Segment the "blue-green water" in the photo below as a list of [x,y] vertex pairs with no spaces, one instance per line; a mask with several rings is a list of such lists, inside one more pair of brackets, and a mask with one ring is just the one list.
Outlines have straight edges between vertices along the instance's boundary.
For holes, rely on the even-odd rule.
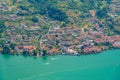
[[8,55],[0,55],[0,80],[120,80],[120,50],[110,50],[106,51],[101,54],[96,55],[80,56],[79,57],[75,56],[64,56],[46,57],[42,57],[38,58],[32,57],[16,56]]

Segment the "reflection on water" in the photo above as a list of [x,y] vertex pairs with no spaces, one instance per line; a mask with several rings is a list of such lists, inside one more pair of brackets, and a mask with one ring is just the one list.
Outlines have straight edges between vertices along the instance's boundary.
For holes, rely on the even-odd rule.
[[4,54],[2,55],[4,58],[9,60],[13,55]]
[[44,56],[43,55],[42,60],[46,62],[48,58],[48,56]]

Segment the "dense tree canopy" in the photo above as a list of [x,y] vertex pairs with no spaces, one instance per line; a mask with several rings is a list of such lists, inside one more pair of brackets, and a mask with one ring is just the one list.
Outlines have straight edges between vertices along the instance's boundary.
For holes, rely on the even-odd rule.
[[10,54],[10,50],[9,47],[5,46],[3,48],[2,54]]
[[48,11],[48,16],[53,19],[60,21],[63,21],[67,19],[67,15],[63,12],[60,10],[53,8],[49,8]]
[[[67,20],[67,15],[61,10],[56,7],[57,3],[57,1],[55,0],[54,1],[48,0],[27,0],[30,2],[31,6],[33,6],[34,7],[36,12],[42,15],[47,15],[49,18],[60,21],[64,21]],[[37,5],[34,5],[35,4]]]
[[0,20],[0,39],[2,37],[2,33],[5,31],[6,27],[4,24],[4,21]]

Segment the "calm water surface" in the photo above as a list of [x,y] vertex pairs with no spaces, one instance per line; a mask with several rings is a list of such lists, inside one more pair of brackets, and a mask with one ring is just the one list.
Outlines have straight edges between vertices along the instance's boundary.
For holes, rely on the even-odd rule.
[[75,56],[64,56],[46,57],[42,57],[38,58],[32,57],[19,56],[7,55],[0,55],[0,80],[120,80],[120,50],[110,50],[106,51],[101,54],[96,55],[80,56],[79,57]]

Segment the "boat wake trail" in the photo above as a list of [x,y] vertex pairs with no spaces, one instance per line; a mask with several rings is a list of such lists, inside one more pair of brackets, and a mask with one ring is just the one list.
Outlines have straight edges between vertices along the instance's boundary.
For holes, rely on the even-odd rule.
[[46,64],[47,65],[51,63],[48,62],[44,64]]
[[59,71],[53,72],[44,73],[36,75],[31,76],[29,77],[18,79],[19,80],[28,80],[32,79],[33,80],[33,78],[40,77],[40,76],[44,76],[57,73],[63,72],[67,72],[71,71],[80,70],[80,68],[75,68],[77,69],[67,69]]
[[51,60],[56,60],[56,58],[51,58]]

